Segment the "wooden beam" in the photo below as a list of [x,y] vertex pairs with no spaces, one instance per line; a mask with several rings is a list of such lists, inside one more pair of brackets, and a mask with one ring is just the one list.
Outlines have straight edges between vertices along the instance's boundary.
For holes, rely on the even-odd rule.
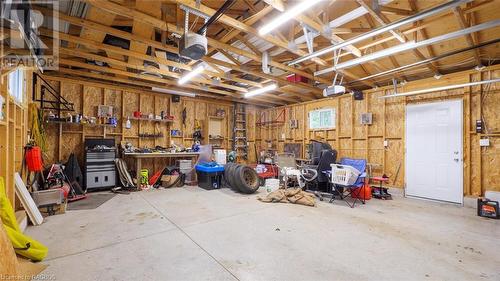
[[[159,49],[164,50],[178,54],[178,49],[172,46],[166,45],[156,41],[129,33],[121,30],[82,19],[69,16],[59,12],[59,19],[76,25],[101,31],[111,35],[123,38],[129,40],[135,40],[139,42],[145,43],[152,47]],[[261,58],[250,52],[243,51],[230,45],[219,42],[213,39],[208,38],[210,43],[215,47],[225,49],[261,62]],[[298,74],[314,80],[314,76],[306,72],[276,62],[272,62],[272,65],[285,71]],[[49,15],[52,11],[42,7],[38,7],[36,8],[45,15]],[[323,83],[328,80],[320,78],[319,81]],[[307,85],[311,90],[315,89],[313,86]],[[168,27],[172,27],[169,23]],[[206,56],[202,59],[205,60]]]
[[[372,10],[374,9],[363,0],[356,0],[357,3],[368,11],[369,14],[378,22],[383,26],[389,24],[390,20],[383,14],[378,11]],[[406,39],[404,35],[398,30],[391,30],[390,33],[392,33],[395,38],[402,42],[406,42]]]
[[362,33],[371,31],[371,29],[369,28],[331,28],[332,34],[347,34],[358,33]]
[[236,38],[246,46],[253,52],[257,55],[262,55],[262,53],[258,50],[256,46],[249,42],[245,37],[241,35],[237,35]]
[[[246,73],[254,76],[275,81],[281,84],[290,84],[287,80],[264,73],[260,71],[254,71],[246,67],[242,66],[236,66],[230,63],[216,59],[207,57],[208,58],[204,58],[204,61],[215,64],[221,66],[231,68],[240,72]],[[295,83],[294,86],[300,88],[310,91],[309,93],[300,95],[305,96],[312,95],[320,98],[322,95],[322,91],[317,88],[311,88],[311,86],[303,83]]]
[[285,6],[282,0],[263,0],[264,2],[273,7],[277,10],[281,12],[285,11]]
[[[294,54],[300,56],[304,56],[308,54],[301,50],[295,50],[289,47],[287,42],[270,35],[261,36],[257,30],[251,26],[239,21],[232,18],[226,15],[222,15],[219,19],[220,22],[228,26],[233,27],[241,31],[258,37],[270,43],[280,47],[289,51]],[[212,16],[216,11],[202,4],[198,5],[190,0],[172,0],[176,2],[176,3],[184,5],[193,9],[198,10],[210,16]],[[322,65],[327,65],[322,59],[317,59],[316,62]],[[309,79],[314,79],[313,77]]]
[[[464,29],[470,27],[470,26],[466,21],[463,11],[460,7],[455,7],[454,9],[453,7],[453,12],[455,15],[457,19],[461,29]],[[473,52],[474,58],[476,62],[477,66],[481,66],[482,64],[480,56],[479,49],[474,49]],[[473,37],[470,33],[464,36],[469,47],[475,46],[476,42],[475,43]]]
[[227,58],[233,62],[233,63],[237,65],[241,65],[241,62],[235,58],[230,54],[223,49],[216,49]]
[[[136,52],[105,44],[94,42],[89,40],[74,36],[59,32],[58,35],[59,39],[77,44],[83,45],[93,49],[98,49],[107,51],[110,54],[119,54],[144,60],[152,61],[162,65],[170,66],[190,71],[192,70],[191,66],[179,63],[165,59],[165,58],[150,56]],[[239,78],[232,75],[228,75],[225,73],[219,73],[208,71],[204,72],[210,75],[218,77],[228,81],[232,81],[247,84],[254,87],[262,87],[261,83],[256,82],[246,79]],[[52,31],[43,28],[39,30],[43,36],[52,36]],[[289,93],[294,94],[290,91],[285,89],[278,88],[277,91],[285,94]],[[214,66],[217,67],[214,63],[209,63]],[[301,93],[298,97],[304,97]],[[290,99],[287,101],[295,101]]]
[[[135,81],[126,79],[93,73],[80,70],[76,70],[62,67],[56,72],[50,72],[43,75],[47,76],[70,80],[74,83],[82,82],[89,83],[94,83],[98,86],[106,85],[118,87],[130,87],[134,91],[149,92],[147,93],[159,94],[151,90],[152,84],[136,80]],[[216,96],[198,91],[193,91],[189,91],[201,97],[210,99],[230,101],[232,102],[236,101],[242,103],[251,104],[261,106],[276,106],[273,104],[268,103],[264,104],[262,102],[247,100],[238,100],[225,96]],[[163,88],[173,90],[177,90],[176,88],[159,84],[157,85],[153,85],[159,88]],[[185,91],[185,89],[179,89],[179,91]],[[69,77],[64,75],[71,75]]]
[[[140,74],[114,69],[107,67],[98,66],[67,59],[60,59],[60,64],[70,66],[88,69],[105,73],[113,74],[138,79],[154,82],[162,84],[166,86],[178,88],[177,84],[175,81],[163,79],[146,75]],[[237,94],[215,89],[208,89],[201,87],[193,85],[187,85],[182,88],[188,88],[193,90],[204,91],[222,95],[228,96],[239,99],[242,99],[242,96]],[[253,99],[273,104],[282,104],[282,102],[277,102],[267,99],[257,97]],[[95,78],[103,77],[104,75],[96,74]],[[94,76],[95,73],[92,73],[91,76]],[[148,85],[151,87],[157,85]],[[186,90],[181,88],[181,91]]]
[[[72,49],[61,47],[59,48],[60,54],[75,56],[91,60],[99,61],[107,63],[111,65],[116,65],[124,67],[130,69],[134,69],[140,72],[146,71],[152,73],[163,75],[176,79],[180,78],[182,76],[180,74],[166,70],[159,69],[146,67],[141,64],[132,65],[130,62],[126,62],[94,54],[86,52],[80,49]],[[218,87],[234,90],[242,93],[246,92],[246,88],[239,87],[223,83],[215,84],[212,80],[206,79],[199,77],[195,77],[190,80],[193,82],[197,82]],[[236,94],[231,92],[226,92],[231,95]],[[182,85],[187,87],[189,85]],[[174,80],[173,83],[177,83]]]
[[410,16],[415,14],[415,12],[411,10],[402,9],[398,8],[395,8],[387,6],[380,6],[380,11],[387,14],[393,14],[403,16]]
[[[335,34],[331,34],[325,35],[323,31],[323,26],[317,22],[306,16],[302,15],[298,15],[295,19],[299,22],[301,22],[305,24],[319,32],[321,36],[325,37],[326,39],[335,41],[336,43],[340,43],[344,41],[341,37],[339,37]],[[357,56],[361,56],[361,51],[354,46],[352,45],[345,48]],[[272,3],[267,3],[278,10],[278,7],[273,5],[273,1],[269,1]],[[325,64],[321,64],[319,65],[323,65]],[[305,55],[300,55],[303,56]]]

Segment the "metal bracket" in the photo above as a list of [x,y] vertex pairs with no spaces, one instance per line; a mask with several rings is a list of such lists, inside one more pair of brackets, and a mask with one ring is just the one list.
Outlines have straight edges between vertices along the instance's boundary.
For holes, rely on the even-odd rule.
[[208,20],[210,17],[210,16],[200,11],[181,4],[179,8],[187,13],[191,13],[197,16],[206,19],[204,20]]
[[313,46],[314,37],[318,35],[318,32],[314,29],[307,25],[308,24],[301,23],[301,25],[303,29],[304,36],[306,40],[306,42],[308,49],[309,53],[314,53]]
[[397,88],[397,81],[394,77],[392,80],[394,92],[394,94],[397,94],[398,93]]

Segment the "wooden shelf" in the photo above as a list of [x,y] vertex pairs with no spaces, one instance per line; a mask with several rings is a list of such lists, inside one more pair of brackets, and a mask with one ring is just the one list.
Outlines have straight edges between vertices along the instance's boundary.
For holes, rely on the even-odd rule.
[[210,119],[214,119],[223,120],[225,119],[225,116],[209,116]]
[[127,118],[131,120],[146,121],[152,122],[165,123],[173,123],[174,121],[175,120],[163,119],[158,119],[142,118],[133,117],[129,117]]
[[51,124],[55,124],[72,125],[81,125],[93,127],[111,127],[116,128],[117,126],[109,124],[100,124],[82,123],[69,122],[61,121],[51,121],[47,120],[49,121],[45,121],[45,123]]

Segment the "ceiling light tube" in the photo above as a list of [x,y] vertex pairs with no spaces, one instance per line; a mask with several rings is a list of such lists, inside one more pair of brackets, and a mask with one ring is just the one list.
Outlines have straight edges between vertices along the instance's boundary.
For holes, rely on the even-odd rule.
[[179,79],[178,82],[179,85],[185,84],[185,83],[193,78],[202,72],[203,72],[204,68],[205,68],[204,64],[199,64],[201,65],[196,66],[192,71],[186,74]]
[[304,12],[308,9],[323,0],[304,0],[299,3],[293,7],[287,10],[276,18],[260,28],[259,31],[259,35],[264,35],[268,33],[274,29],[282,25],[289,20]]
[[155,87],[151,87],[152,91],[163,93],[171,94],[176,95],[191,97],[196,97],[196,94],[194,93],[185,92],[169,89]]
[[342,63],[338,63],[336,66],[317,71],[313,74],[316,76],[322,75],[327,73],[346,68],[356,65],[361,64],[365,62],[374,60],[395,54],[406,50],[413,49],[415,45],[415,41],[412,41],[402,44],[377,52],[354,59]]
[[247,98],[262,94],[266,92],[271,91],[277,88],[277,85],[275,84],[270,84],[272,85],[268,85],[262,88],[260,88],[250,91],[246,93],[245,93],[244,97]]
[[345,47],[371,38],[375,36],[398,28],[405,25],[410,24],[432,15],[437,14],[458,6],[473,1],[471,0],[454,0],[438,6],[405,18],[387,25],[381,27],[369,32],[360,35],[352,38],[341,43],[333,45],[308,55],[302,57],[292,61],[287,64],[291,65],[296,64],[322,55]]
[[451,85],[433,88],[419,90],[396,94],[387,95],[379,97],[380,98],[386,98],[401,97],[415,95],[421,94],[425,94],[447,90],[461,88],[486,84],[495,83],[500,83],[500,78],[496,78],[498,79],[487,80],[483,81],[473,82],[461,84]]
[[357,82],[368,80],[382,76],[386,76],[400,71],[404,71],[411,68],[432,62],[440,60],[444,58],[448,57],[465,52],[476,49],[493,44],[500,43],[500,38],[494,40],[488,41],[480,44],[449,52],[440,55],[435,57],[423,60],[413,63],[395,68],[364,77],[359,79],[348,82],[349,86]]
[[315,76],[317,76],[328,73],[334,71],[343,69],[381,58],[401,52],[422,47],[451,39],[490,28],[495,27],[500,25],[500,19],[494,20],[480,24],[474,26],[438,36],[425,40],[418,42],[413,41],[393,47],[361,57],[337,64],[336,66],[321,70],[314,73]]

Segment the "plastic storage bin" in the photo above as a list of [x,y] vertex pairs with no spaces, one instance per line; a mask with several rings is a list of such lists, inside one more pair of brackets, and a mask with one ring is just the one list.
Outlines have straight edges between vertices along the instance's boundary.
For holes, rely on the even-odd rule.
[[332,172],[331,177],[332,175],[332,183],[345,186],[349,186],[354,184],[361,173],[361,172],[354,168],[354,167],[346,165],[335,164],[331,164]]
[[218,189],[222,187],[221,186],[222,177],[224,173],[224,166],[218,164],[214,162],[207,163],[202,163],[195,166],[198,178],[198,185],[202,188],[208,190]]

